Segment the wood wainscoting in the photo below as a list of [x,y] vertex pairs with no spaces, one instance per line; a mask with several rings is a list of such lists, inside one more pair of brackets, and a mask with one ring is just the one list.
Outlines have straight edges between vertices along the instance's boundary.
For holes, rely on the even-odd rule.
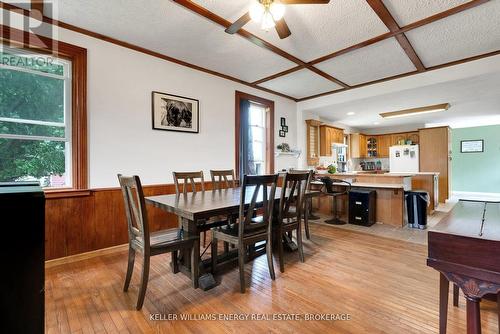
[[[95,189],[88,191],[87,195],[70,197],[47,196],[46,203],[45,242],[45,259],[49,260],[83,253],[128,243],[127,226],[121,189],[117,188]],[[149,205],[147,205],[148,214],[151,231],[155,231],[167,228],[177,227],[178,221],[176,216]],[[145,196],[149,196],[175,193],[174,184],[155,185],[143,186]],[[211,189],[211,183],[206,181],[206,189]]]

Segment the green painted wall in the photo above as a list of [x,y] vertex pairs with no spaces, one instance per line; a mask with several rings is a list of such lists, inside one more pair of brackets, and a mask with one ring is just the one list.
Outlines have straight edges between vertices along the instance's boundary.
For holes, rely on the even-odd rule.
[[[477,192],[500,193],[500,125],[486,126],[455,129],[452,130],[452,191]],[[484,139],[484,153],[460,153],[460,140],[476,140],[478,139]]]

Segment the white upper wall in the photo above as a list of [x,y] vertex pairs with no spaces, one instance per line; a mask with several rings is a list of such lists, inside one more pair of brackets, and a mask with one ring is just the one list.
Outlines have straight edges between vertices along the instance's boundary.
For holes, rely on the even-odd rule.
[[[118,186],[117,173],[140,175],[143,184],[172,183],[172,171],[189,171],[202,170],[209,176],[209,169],[226,168],[235,168],[235,91],[237,90],[275,101],[275,145],[286,141],[293,148],[297,148],[296,131],[296,102],[176,64],[65,29],[60,29],[57,33],[59,40],[85,48],[88,53],[88,108],[89,184],[90,188],[113,187]],[[151,91],[158,91],[198,99],[200,103],[200,134],[152,130]],[[281,156],[275,158],[275,170],[297,166],[297,158]],[[285,117],[289,130],[286,138],[280,138],[278,134],[281,117]],[[11,18],[12,26],[21,29],[18,21]]]

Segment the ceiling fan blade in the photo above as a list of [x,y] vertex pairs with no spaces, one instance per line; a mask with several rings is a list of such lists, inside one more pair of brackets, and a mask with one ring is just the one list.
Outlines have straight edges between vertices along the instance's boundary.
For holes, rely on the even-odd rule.
[[225,32],[229,34],[233,34],[240,30],[243,26],[251,20],[251,18],[249,12],[248,12],[241,17],[225,30]]
[[275,28],[281,40],[282,39],[286,38],[291,35],[291,32],[287,24],[284,19],[284,18],[281,19],[275,22]]
[[286,5],[301,4],[327,4],[331,1],[329,0],[280,0],[281,3]]

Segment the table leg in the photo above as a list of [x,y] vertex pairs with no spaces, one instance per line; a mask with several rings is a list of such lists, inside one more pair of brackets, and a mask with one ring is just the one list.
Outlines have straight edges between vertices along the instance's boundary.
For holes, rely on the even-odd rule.
[[466,302],[467,324],[467,334],[481,334],[480,311],[480,298],[466,296]]
[[447,314],[448,304],[449,286],[449,282],[447,278],[440,272],[440,288],[439,311],[439,334],[446,334],[447,328]]
[[459,288],[457,284],[453,284],[453,305],[456,307],[460,306],[459,305]]
[[[305,233],[306,237],[309,241],[310,237],[309,228],[309,219],[311,206],[310,199],[309,199],[305,201],[305,205],[304,224]],[[301,234],[301,231],[300,232]]]

